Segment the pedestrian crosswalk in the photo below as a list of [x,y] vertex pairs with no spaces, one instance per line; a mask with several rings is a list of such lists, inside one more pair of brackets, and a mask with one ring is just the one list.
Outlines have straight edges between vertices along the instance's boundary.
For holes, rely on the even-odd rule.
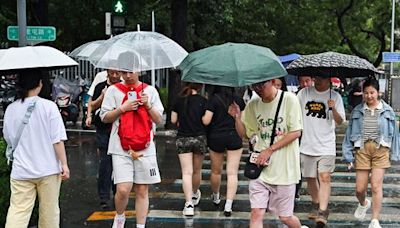
[[[223,213],[223,202],[217,207],[213,205],[210,197],[211,193],[210,186],[210,161],[207,155],[204,161],[202,173],[203,178],[200,188],[202,192],[202,198],[198,207],[195,208],[195,214],[192,219],[193,223],[212,224],[215,222],[228,221],[235,224],[241,224],[247,228],[250,214],[250,206],[248,192],[248,179],[243,175],[243,171],[245,163],[244,160],[247,154],[243,154],[240,166],[237,196],[233,204],[233,212],[231,217],[225,217]],[[353,214],[358,202],[355,196],[355,172],[349,172],[346,165],[341,160],[341,143],[343,136],[343,131],[337,135],[337,150],[338,148],[336,169],[332,176],[332,192],[329,205],[330,211],[329,220],[329,224],[339,227],[366,226],[369,222],[372,211],[369,211],[364,221],[359,221],[354,218]],[[178,158],[174,161],[168,161],[168,164],[176,164],[160,167],[161,174],[164,178],[160,184],[152,186],[150,191],[150,210],[148,216],[148,221],[170,221],[181,222],[186,225],[189,220],[182,215],[182,210],[184,203],[184,196],[182,192],[182,179],[180,179],[180,168]],[[393,163],[391,168],[387,170],[384,180],[383,193],[384,197],[383,201],[381,217],[381,225],[389,227],[400,227],[400,172],[400,163]],[[314,223],[308,220],[307,216],[310,206],[310,197],[307,193],[305,183],[303,183],[303,187],[301,191],[301,200],[296,204],[295,213],[304,224],[310,225]],[[112,220],[115,213],[114,211],[98,211],[92,213],[87,219],[88,223],[100,220]],[[135,195],[132,191],[128,209],[127,214],[128,222],[134,220],[135,211],[133,212]],[[222,174],[221,191],[223,201],[226,189],[226,174],[224,170]],[[267,214],[265,218],[265,223],[280,224],[279,219]],[[167,168],[172,170],[179,175],[173,176]],[[369,188],[367,196],[371,199],[371,193]],[[168,139],[168,143],[173,144],[174,140]],[[236,227],[243,227],[239,225]]]

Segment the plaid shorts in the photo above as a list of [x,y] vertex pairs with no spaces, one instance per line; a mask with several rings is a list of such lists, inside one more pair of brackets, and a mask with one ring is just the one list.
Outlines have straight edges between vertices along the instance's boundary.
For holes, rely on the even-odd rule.
[[192,152],[193,153],[200,154],[204,155],[207,151],[207,140],[205,135],[199,135],[201,136],[187,137],[177,137],[176,141],[176,145],[178,154],[188,153]]

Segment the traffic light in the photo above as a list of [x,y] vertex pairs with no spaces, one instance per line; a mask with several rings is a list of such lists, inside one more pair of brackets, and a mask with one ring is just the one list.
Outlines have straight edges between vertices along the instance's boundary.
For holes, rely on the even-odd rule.
[[127,11],[127,3],[123,0],[114,0],[112,6],[112,14],[115,15],[126,15]]
[[113,35],[117,35],[125,32],[126,30],[126,17],[123,15],[118,15],[112,14],[112,24],[111,22],[112,33]]
[[112,3],[112,7],[111,26],[112,30],[111,30],[113,35],[117,35],[122,33],[126,31],[126,24],[127,4],[125,0],[113,0]]

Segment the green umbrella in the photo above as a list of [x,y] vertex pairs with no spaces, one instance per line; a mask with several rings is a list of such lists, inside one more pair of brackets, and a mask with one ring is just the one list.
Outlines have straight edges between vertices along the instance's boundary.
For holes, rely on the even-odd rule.
[[196,51],[189,54],[178,67],[182,70],[182,81],[201,83],[234,87],[244,86],[288,75],[286,71],[279,59],[269,48],[243,43],[225,43],[225,44],[213,46]]

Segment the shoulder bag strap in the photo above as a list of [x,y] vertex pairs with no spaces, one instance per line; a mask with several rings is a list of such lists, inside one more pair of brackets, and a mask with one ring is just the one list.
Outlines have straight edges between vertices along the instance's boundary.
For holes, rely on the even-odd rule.
[[270,145],[271,147],[274,142],[276,131],[275,133],[276,128],[278,115],[280,110],[280,107],[284,96],[284,92],[286,91],[282,91],[281,94],[278,104],[275,116],[274,123],[271,136]]
[[8,162],[13,159],[13,153],[19,142],[22,135],[22,133],[25,127],[28,123],[31,115],[35,107],[37,99],[36,99],[31,103],[30,103],[27,109],[27,112],[26,112],[21,124],[19,126],[14,143],[15,147],[13,148],[12,148],[9,161]]

